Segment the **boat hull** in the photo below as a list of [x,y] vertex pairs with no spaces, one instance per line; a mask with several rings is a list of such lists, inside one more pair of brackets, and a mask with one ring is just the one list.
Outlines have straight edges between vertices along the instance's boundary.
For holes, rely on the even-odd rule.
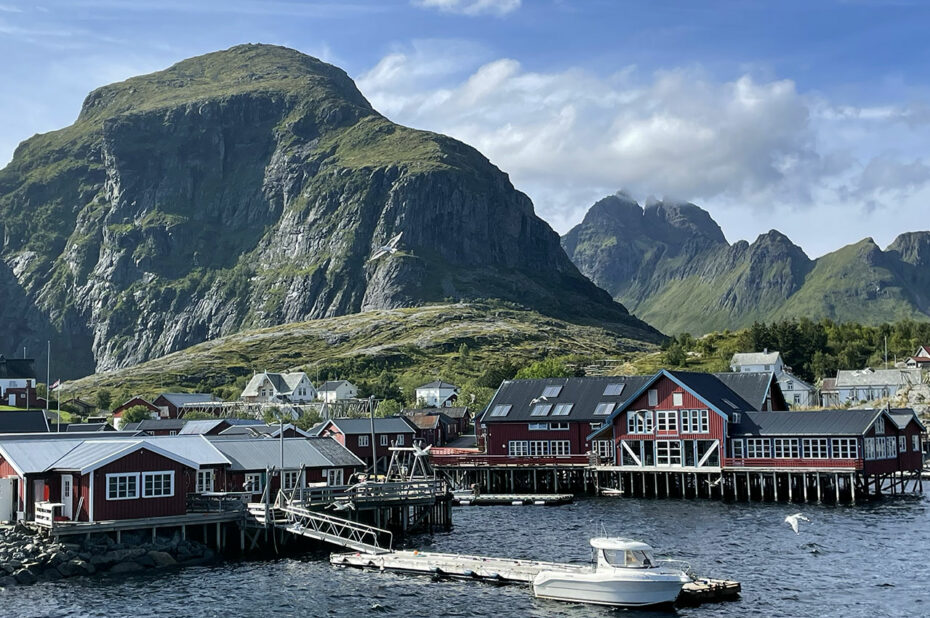
[[651,574],[647,576],[633,577],[621,579],[596,573],[585,574],[550,572],[545,571],[536,576],[533,586],[535,597],[565,601],[629,607],[638,607],[671,604],[675,602],[686,580],[678,574]]

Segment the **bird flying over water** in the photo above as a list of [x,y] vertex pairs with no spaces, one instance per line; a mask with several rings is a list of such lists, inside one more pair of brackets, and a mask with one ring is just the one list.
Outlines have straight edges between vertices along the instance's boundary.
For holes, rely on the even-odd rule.
[[421,457],[427,455],[431,449],[432,445],[428,445],[424,448],[418,447],[420,446],[413,442],[412,446],[415,457]]
[[804,521],[808,522],[812,521],[801,513],[796,513],[785,518],[785,522],[788,523],[796,534],[799,534],[799,521]]
[[536,403],[545,402],[549,399],[545,396],[541,396],[531,400],[530,404],[533,405],[538,404]]
[[722,483],[723,477],[721,476],[714,481],[706,480],[707,483],[711,488],[719,486]]
[[402,235],[402,232],[391,238],[385,245],[378,248],[371,256],[367,262],[372,262],[386,255],[396,253],[398,250],[397,245]]
[[335,502],[329,506],[335,511],[354,510],[356,507],[352,501],[347,501],[343,502]]

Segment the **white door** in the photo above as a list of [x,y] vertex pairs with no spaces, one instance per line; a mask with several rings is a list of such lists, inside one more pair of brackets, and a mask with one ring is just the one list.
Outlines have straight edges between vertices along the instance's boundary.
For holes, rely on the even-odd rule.
[[9,396],[8,394],[8,405],[12,407],[15,407],[16,403],[16,398],[14,394],[10,394]]
[[14,502],[15,497],[14,486],[14,478],[2,478],[0,481],[0,521],[12,521],[15,509]]
[[60,502],[63,504],[61,511],[62,516],[73,519],[72,511],[73,507],[73,477],[69,474],[63,474],[61,477],[61,498]]
[[343,469],[328,469],[327,472],[327,484],[332,486],[339,485],[343,485]]

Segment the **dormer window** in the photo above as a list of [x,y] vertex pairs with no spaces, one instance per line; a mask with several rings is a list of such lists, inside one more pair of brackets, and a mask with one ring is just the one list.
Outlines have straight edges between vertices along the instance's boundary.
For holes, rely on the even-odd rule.
[[558,397],[563,387],[559,385],[554,385],[545,387],[542,393],[542,397]]
[[608,384],[603,394],[605,396],[617,396],[621,395],[624,389],[625,384],[621,383],[616,383],[614,384]]
[[547,416],[552,408],[552,404],[537,404],[533,409],[530,416]]
[[877,435],[881,435],[885,433],[885,417],[880,415],[875,422],[875,432]]
[[739,424],[741,420],[741,414],[738,412],[734,412],[730,414],[730,422],[734,424]]

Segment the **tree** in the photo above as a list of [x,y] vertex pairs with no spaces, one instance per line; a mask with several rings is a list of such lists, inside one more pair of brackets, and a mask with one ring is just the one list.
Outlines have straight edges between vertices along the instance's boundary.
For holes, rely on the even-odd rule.
[[687,360],[687,355],[680,343],[676,342],[671,344],[665,352],[665,360],[668,365],[674,367],[680,367],[686,364]]
[[323,420],[322,417],[318,411],[314,409],[305,409],[304,411],[294,423],[297,427],[303,430],[308,430]]
[[279,423],[282,417],[282,412],[280,408],[276,406],[271,406],[264,409],[263,414],[263,418],[264,422],[270,425],[271,424]]
[[397,415],[402,411],[402,404],[398,401],[391,399],[385,399],[379,403],[375,411],[375,415],[379,417],[387,417]]
[[96,396],[96,400],[95,402],[98,409],[110,411],[109,410],[112,403],[112,397],[111,393],[108,389],[104,388],[97,391]]
[[121,416],[123,424],[130,423],[135,423],[152,418],[152,411],[144,406],[132,406],[124,411]]

